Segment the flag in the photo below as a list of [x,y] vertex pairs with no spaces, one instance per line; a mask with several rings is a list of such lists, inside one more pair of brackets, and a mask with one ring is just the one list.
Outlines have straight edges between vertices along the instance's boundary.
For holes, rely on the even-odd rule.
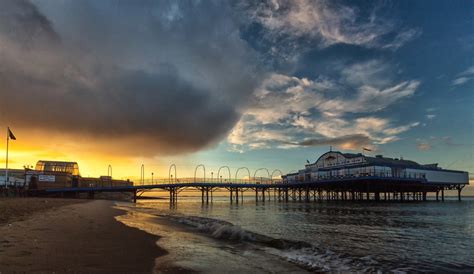
[[12,131],[11,132],[10,128],[8,128],[8,137],[12,140],[16,140],[16,138]]
[[363,147],[363,150],[367,151],[371,151],[373,150]]

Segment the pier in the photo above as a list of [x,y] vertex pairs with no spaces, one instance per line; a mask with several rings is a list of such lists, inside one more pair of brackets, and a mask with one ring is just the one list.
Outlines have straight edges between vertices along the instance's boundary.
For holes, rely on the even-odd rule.
[[230,203],[237,203],[242,202],[244,196],[255,196],[255,202],[263,202],[272,200],[284,202],[297,201],[301,202],[342,201],[396,201],[400,202],[415,201],[426,201],[428,194],[432,193],[437,201],[445,201],[445,190],[457,190],[458,200],[461,201],[461,193],[464,185],[452,184],[439,184],[429,183],[423,178],[415,178],[368,176],[362,177],[336,178],[312,181],[286,182],[279,180],[268,180],[242,179],[223,182],[217,179],[212,180],[203,178],[193,179],[173,179],[172,183],[168,179],[156,180],[152,185],[144,181],[142,185],[120,186],[94,185],[90,187],[64,188],[57,188],[38,191],[35,195],[77,195],[81,193],[87,193],[89,197],[93,198],[95,193],[106,192],[127,192],[132,193],[134,202],[147,191],[154,190],[161,190],[169,192],[169,203],[175,203],[179,202],[179,194],[184,190],[195,190],[200,192],[202,203],[212,203],[214,191],[226,191]]
[[[35,170],[28,169],[24,171],[23,187],[18,188],[18,184],[10,184],[9,188],[30,195],[53,195],[78,197],[86,195],[90,198],[94,198],[96,193],[111,192],[119,192],[130,193],[134,202],[147,191],[158,190],[169,192],[169,203],[177,203],[182,190],[194,190],[201,194],[202,203],[212,203],[215,191],[226,193],[231,203],[241,203],[244,196],[255,196],[255,202],[271,200],[286,202],[293,201],[305,202],[316,201],[400,201],[426,201],[429,193],[438,201],[445,201],[445,190],[455,190],[460,202],[462,189],[470,182],[468,172],[444,169],[435,164],[421,164],[408,160],[384,157],[380,154],[374,157],[361,154],[343,153],[336,151],[329,151],[320,156],[314,163],[308,162],[304,169],[292,173],[284,174],[277,169],[270,173],[266,168],[255,169],[252,177],[249,169],[245,167],[237,168],[233,178],[229,166],[220,166],[214,179],[212,171],[211,178],[206,178],[206,168],[201,163],[194,168],[194,178],[177,178],[176,165],[169,165],[168,178],[145,180],[144,164],[140,171],[141,176],[139,182],[112,179],[111,167],[107,168],[109,175],[98,178],[80,177],[77,163],[73,162],[39,161]],[[247,176],[243,179],[239,179],[239,172],[245,172]],[[202,170],[203,178],[198,178],[198,170]],[[265,177],[256,177],[263,172],[267,173]],[[21,178],[22,171],[17,172]],[[8,187],[2,190],[8,191]],[[278,173],[279,177],[274,176]]]

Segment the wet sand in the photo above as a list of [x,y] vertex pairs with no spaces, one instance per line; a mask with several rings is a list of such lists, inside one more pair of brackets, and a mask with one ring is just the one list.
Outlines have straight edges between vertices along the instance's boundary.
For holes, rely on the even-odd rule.
[[[134,228],[129,227],[115,220],[115,216],[125,214],[122,210],[114,208],[114,202],[101,200],[86,201],[82,200],[48,199],[37,199],[21,198],[16,201],[0,200],[0,210],[6,213],[0,224],[0,273],[15,272],[54,272],[109,273],[113,272],[142,273],[148,273],[153,272],[156,258],[167,253],[159,247],[155,244],[159,237]],[[175,272],[179,270],[171,267],[161,271]],[[13,203],[17,206],[23,206],[29,210],[12,208]]]
[[51,209],[73,204],[87,202],[87,200],[73,199],[61,199],[57,198],[53,199],[49,198],[11,198],[5,197],[0,199],[0,226],[4,224],[9,222],[20,221],[25,220],[28,216]]

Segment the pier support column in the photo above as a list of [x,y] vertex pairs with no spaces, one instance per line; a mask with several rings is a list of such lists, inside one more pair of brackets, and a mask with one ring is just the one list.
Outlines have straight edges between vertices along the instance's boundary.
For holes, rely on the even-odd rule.
[[284,192],[285,192],[284,196],[285,194],[285,201],[288,202],[289,201],[289,197],[288,188],[286,188]]
[[233,200],[233,192],[232,188],[229,189],[230,195],[230,201],[232,204]]
[[436,201],[439,201],[439,190],[437,190],[436,193]]
[[265,202],[265,189],[262,189],[262,201]]
[[380,193],[379,192],[375,192],[375,201],[380,201]]
[[208,205],[209,201],[209,189],[207,186],[206,191],[206,202]]
[[201,189],[202,199],[202,203],[204,203],[204,188]]
[[235,191],[236,197],[236,203],[239,203],[239,192],[238,187]]
[[457,188],[458,192],[458,201],[461,201],[461,194],[462,188],[460,187]]
[[426,201],[427,199],[427,194],[428,193],[424,192],[423,191],[422,196],[423,201]]
[[258,188],[255,188],[255,199],[257,203],[258,201]]
[[444,188],[442,188],[441,191],[441,196],[443,203],[444,201]]
[[133,192],[133,203],[136,203],[137,199],[137,192],[135,189]]

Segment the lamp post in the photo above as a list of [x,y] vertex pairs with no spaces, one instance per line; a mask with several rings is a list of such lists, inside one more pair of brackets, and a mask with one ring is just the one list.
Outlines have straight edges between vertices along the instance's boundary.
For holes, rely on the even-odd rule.
[[220,181],[222,184],[222,175],[220,175]]
[[154,174],[152,171],[151,176],[151,183],[153,186],[153,178]]
[[213,180],[213,172],[211,172],[211,183]]

